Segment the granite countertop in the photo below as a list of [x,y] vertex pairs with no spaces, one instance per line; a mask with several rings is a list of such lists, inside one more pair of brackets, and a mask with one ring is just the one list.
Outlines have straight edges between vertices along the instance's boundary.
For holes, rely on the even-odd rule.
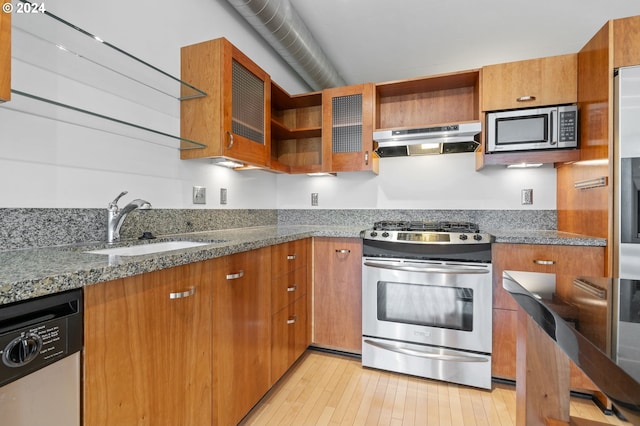
[[[212,242],[204,246],[139,256],[113,256],[85,253],[85,251],[109,247],[104,243],[99,242],[74,245],[5,251],[0,251],[0,305],[19,301],[102,282],[241,252],[312,236],[329,237],[360,237],[360,232],[368,226],[320,226],[292,225],[239,228],[163,236],[153,241],[182,240]],[[488,232],[494,234],[498,243],[550,244],[606,246],[606,240],[553,231],[502,231]],[[117,246],[149,243],[133,240],[120,242]]]
[[14,302],[116,279],[250,250],[313,236],[336,237],[359,237],[363,227],[309,226],[267,226],[231,229],[165,236],[150,241],[180,240],[212,242],[204,246],[138,256],[119,256],[85,253],[89,250],[149,243],[149,241],[124,241],[116,245],[108,246],[104,243],[92,243],[43,248],[6,251],[0,253],[0,305]]
[[576,365],[585,373],[625,416],[633,424],[640,424],[640,281],[636,280],[595,277],[558,276],[554,274],[516,271],[505,271],[503,277],[503,287],[508,291],[518,304],[555,342]]
[[495,243],[531,244],[565,245],[586,246],[606,246],[608,241],[604,238],[599,238],[552,230],[488,230],[484,231],[495,236]]

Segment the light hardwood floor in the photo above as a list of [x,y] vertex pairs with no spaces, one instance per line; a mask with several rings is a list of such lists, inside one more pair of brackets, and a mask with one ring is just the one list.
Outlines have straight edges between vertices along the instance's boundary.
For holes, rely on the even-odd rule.
[[[491,392],[442,382],[375,370],[362,367],[358,359],[308,350],[303,356],[247,416],[240,425],[292,425],[298,426],[325,425],[485,425],[494,426],[515,424],[515,387],[494,383]],[[571,415],[616,425],[630,425],[612,416],[605,416],[589,399],[571,398]]]

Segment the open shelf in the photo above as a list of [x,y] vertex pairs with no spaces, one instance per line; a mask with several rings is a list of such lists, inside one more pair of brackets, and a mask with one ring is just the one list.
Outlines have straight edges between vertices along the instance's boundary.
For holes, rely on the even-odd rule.
[[[123,102],[146,107],[164,114],[177,115],[180,100],[203,97],[206,93],[116,46],[50,12],[22,14],[15,13],[12,17],[12,61],[45,76],[58,76],[113,96]],[[107,131],[144,140],[150,138],[154,140],[159,136],[166,140],[186,140],[154,129],[150,126],[128,122],[103,113],[73,106],[73,101],[63,101],[52,94],[41,90],[44,80],[36,77],[29,79],[16,79],[11,91],[17,95],[16,102],[7,103],[2,107],[55,119],[59,115],[66,122]],[[196,141],[187,141],[190,148],[200,148],[204,146]],[[14,3],[31,3],[25,0],[14,0]],[[62,109],[61,113],[55,113],[56,108]],[[98,124],[98,120],[105,120],[103,125]],[[119,132],[117,126],[123,127]]]
[[128,137],[143,141],[176,148],[175,141],[181,141],[180,149],[196,149],[206,147],[203,144],[139,125],[69,105],[16,90],[12,90],[12,100],[0,106],[2,108],[56,121]]

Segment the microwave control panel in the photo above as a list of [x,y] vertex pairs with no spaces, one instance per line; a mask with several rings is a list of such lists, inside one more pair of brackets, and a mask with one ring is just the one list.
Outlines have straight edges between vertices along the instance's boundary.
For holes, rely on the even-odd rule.
[[559,113],[559,142],[569,142],[577,140],[577,110],[573,109],[573,110],[564,111],[560,110]]

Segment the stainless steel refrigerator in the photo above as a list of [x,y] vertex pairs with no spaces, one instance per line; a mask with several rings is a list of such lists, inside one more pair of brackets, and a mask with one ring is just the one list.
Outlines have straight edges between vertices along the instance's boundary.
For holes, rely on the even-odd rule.
[[640,207],[639,203],[640,185],[640,66],[620,68],[616,72],[615,78],[614,139],[614,259],[613,276],[617,278],[640,279]]

